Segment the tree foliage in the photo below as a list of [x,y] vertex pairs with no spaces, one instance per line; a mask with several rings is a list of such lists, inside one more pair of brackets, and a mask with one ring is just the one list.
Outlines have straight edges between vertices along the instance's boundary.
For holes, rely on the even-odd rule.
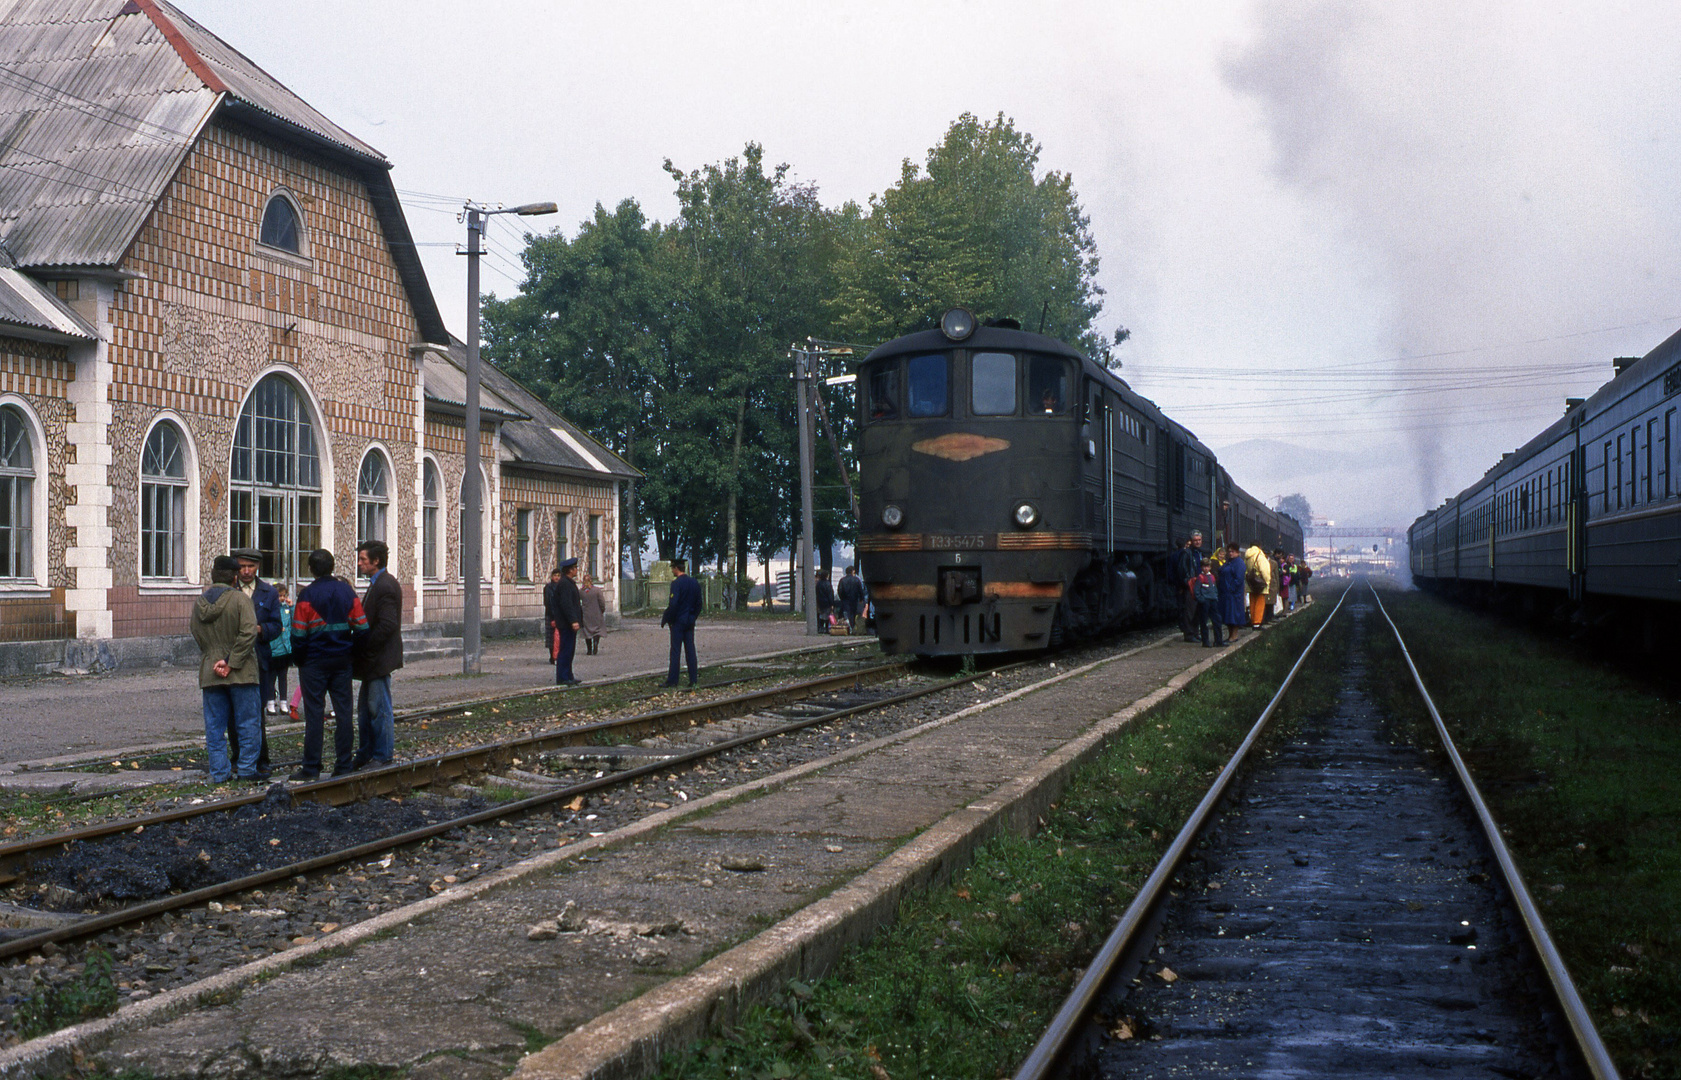
[[[1110,355],[1093,324],[1102,304],[1095,244],[1067,173],[1037,171],[1041,147],[1003,115],[986,123],[967,113],[954,122],[921,168],[906,159],[897,183],[868,203],[825,208],[814,185],[793,182],[787,164],[766,168],[762,147],[749,142],[740,156],[686,171],[666,161],[680,209],[669,223],[650,222],[635,199],[596,209],[570,239],[559,231],[531,238],[522,256],[527,276],[518,295],[484,304],[485,355],[647,475],[629,490],[623,515],[625,549],[638,553],[651,536],[663,558],[681,554],[704,564],[730,559],[743,572],[751,554],[765,559],[789,548],[797,532],[797,421],[788,347],[809,337],[873,344],[932,324],[954,304],[1076,343],[1101,360]],[[831,446],[820,433],[816,448],[819,551],[852,534],[850,508]],[[852,396],[830,390],[825,397],[841,457],[850,461]]]

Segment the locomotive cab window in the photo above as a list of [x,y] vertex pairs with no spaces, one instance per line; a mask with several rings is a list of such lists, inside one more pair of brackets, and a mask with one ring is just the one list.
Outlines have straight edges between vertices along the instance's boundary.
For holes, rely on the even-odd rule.
[[949,412],[949,357],[944,354],[927,354],[911,358],[907,365],[907,389],[908,415],[914,418],[940,417]]
[[1062,413],[1067,409],[1071,394],[1071,382],[1068,364],[1062,360],[1046,357],[1031,357],[1028,362],[1028,403],[1030,412],[1043,415]]
[[871,421],[898,419],[899,383],[898,361],[891,360],[875,365],[868,373],[866,379],[866,418]]
[[973,355],[971,362],[971,412],[978,416],[998,416],[1015,414],[1017,398],[1017,363],[1013,353],[979,352]]

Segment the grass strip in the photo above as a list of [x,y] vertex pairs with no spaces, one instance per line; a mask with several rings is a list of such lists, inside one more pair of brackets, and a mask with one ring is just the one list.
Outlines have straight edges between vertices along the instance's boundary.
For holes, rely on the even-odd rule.
[[[951,884],[906,899],[894,924],[845,956],[831,973],[816,983],[791,982],[773,1002],[747,1010],[736,1026],[662,1062],[661,1080],[840,1078],[875,1080],[986,1078],[1008,1075],[1027,1052],[1265,704],[1333,603],[1321,601],[1314,609],[1265,632],[1266,636],[1138,719],[1090,764],[1079,771],[1034,836],[997,836]],[[1268,741],[1286,735],[1303,716],[1334,709],[1338,653],[1347,645],[1333,626],[1275,718]]]
[[[1596,1025],[1624,1077],[1681,1078],[1681,723],[1681,707],[1650,687],[1583,656],[1580,646],[1416,593],[1385,592],[1382,597],[1503,833]],[[1388,705],[1419,727],[1419,745],[1435,748],[1435,735],[1391,637],[1374,638],[1372,675]]]

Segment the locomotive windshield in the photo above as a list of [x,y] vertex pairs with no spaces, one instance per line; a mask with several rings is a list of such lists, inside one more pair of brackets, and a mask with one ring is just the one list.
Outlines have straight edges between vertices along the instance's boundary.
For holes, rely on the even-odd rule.
[[973,355],[971,362],[971,410],[974,415],[1010,415],[1015,413],[1017,400],[1017,362],[1013,353],[979,352]]
[[1069,366],[1064,360],[1048,357],[1035,356],[1028,359],[1028,402],[1030,411],[1040,414],[1055,414],[1065,412],[1071,399],[1071,378]]
[[866,415],[870,421],[897,419],[899,394],[898,379],[898,364],[895,359],[874,366],[867,375]]
[[926,354],[910,358],[907,365],[907,383],[908,415],[914,418],[946,416],[949,406],[949,357],[945,354]]

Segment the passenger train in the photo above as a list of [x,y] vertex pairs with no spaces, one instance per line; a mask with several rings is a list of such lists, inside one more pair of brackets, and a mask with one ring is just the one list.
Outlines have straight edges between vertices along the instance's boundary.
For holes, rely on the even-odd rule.
[[1008,319],[979,325],[971,313],[955,308],[935,328],[892,340],[871,351],[857,366],[860,529],[857,550],[885,652],[956,655],[1042,649],[1176,612],[1176,594],[1166,577],[1169,554],[1194,530],[1202,531],[1206,552],[1229,538],[1302,555],[1302,527],[1239,489],[1212,451],[1109,370],[1060,340],[1025,331]]
[[1676,442],[1681,436],[1681,333],[1676,333],[1645,356],[1615,360],[1613,378],[1587,399],[1567,399],[1565,413],[1521,448],[1504,456],[1480,480],[1413,523],[1408,533],[1413,580],[1423,588],[1488,599],[1513,600],[1523,609],[1592,622],[1643,604],[1648,609],[1647,634],[1659,633],[1656,619],[1673,620],[1673,611],[1657,616],[1650,601],[1681,601],[1681,480]]

